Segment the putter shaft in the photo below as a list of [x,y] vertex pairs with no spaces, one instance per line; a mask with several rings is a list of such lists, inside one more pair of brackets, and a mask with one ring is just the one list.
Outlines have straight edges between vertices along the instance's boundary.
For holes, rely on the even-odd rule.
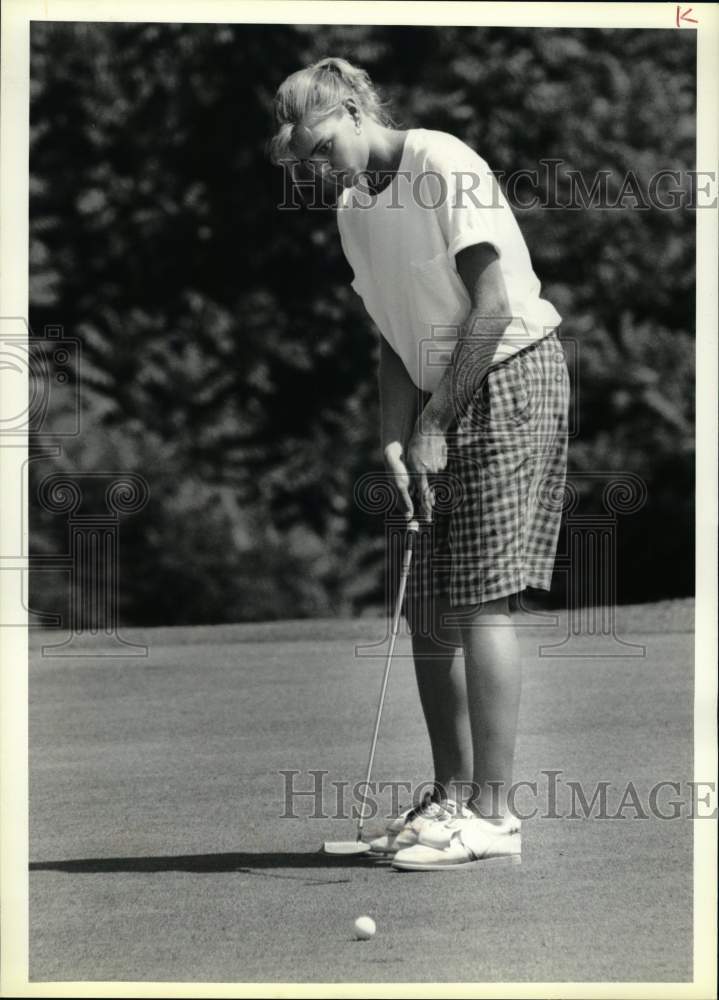
[[363,800],[357,827],[357,841],[361,841],[365,815],[364,808],[374,760],[383,708],[388,682],[393,653],[399,629],[399,625],[404,597],[412,559],[415,538],[419,530],[419,525],[415,519],[408,524],[400,582],[393,618],[389,648],[385,666],[371,744],[363,795]]

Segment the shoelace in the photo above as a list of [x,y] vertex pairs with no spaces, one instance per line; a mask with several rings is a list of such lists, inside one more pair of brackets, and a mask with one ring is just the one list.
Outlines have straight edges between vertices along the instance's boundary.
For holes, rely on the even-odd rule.
[[459,828],[459,820],[464,819],[465,817],[454,815],[447,820],[442,824],[448,829],[453,830]]
[[444,816],[453,817],[456,815],[456,811],[459,807],[451,800],[447,800],[443,803],[439,803],[427,796],[420,804],[410,811],[407,817],[407,824],[419,817],[430,817],[435,816],[439,818]]

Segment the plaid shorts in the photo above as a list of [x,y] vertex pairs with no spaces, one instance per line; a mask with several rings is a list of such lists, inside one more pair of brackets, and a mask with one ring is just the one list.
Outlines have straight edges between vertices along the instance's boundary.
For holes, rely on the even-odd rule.
[[432,524],[422,528],[416,544],[407,590],[408,611],[428,595],[448,597],[450,606],[474,605],[521,592],[527,587],[550,590],[561,520],[567,460],[567,433],[570,386],[565,354],[556,330],[492,368],[447,436],[448,457],[446,469],[430,478],[435,498]]

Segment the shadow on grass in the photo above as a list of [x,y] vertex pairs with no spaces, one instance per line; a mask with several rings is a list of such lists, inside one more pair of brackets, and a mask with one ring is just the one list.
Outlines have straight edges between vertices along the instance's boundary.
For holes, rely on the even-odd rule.
[[32,862],[29,866],[30,871],[53,871],[78,874],[113,873],[155,873],[175,871],[205,873],[232,872],[244,872],[250,874],[270,874],[269,870],[296,869],[329,869],[354,868],[359,866],[374,867],[377,862],[366,855],[332,856],[318,852],[285,852],[275,853],[249,852],[147,857],[98,858]]

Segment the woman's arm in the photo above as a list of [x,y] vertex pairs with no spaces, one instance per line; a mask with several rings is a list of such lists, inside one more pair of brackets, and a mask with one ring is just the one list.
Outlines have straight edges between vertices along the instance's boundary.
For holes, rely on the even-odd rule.
[[381,417],[381,440],[383,453],[386,457],[388,450],[393,454],[401,454],[411,435],[419,412],[417,403],[418,391],[411,379],[402,361],[382,335],[380,339],[379,386]]
[[491,365],[498,345],[506,328],[511,321],[509,301],[496,250],[488,242],[469,246],[458,253],[456,258],[457,270],[465,285],[471,298],[472,308],[461,330],[451,363],[429,401],[421,417],[422,430],[446,432],[454,420],[459,418],[469,404],[474,391],[479,387]]
[[381,417],[381,445],[386,464],[393,477],[407,514],[412,517],[413,505],[409,492],[409,477],[404,459],[405,448],[412,434],[419,413],[418,397],[419,391],[412,381],[402,361],[383,336],[380,336],[380,357],[378,374]]
[[479,243],[461,250],[456,257],[457,269],[471,297],[472,308],[460,331],[450,365],[446,368],[438,385],[419,418],[406,450],[407,468],[418,477],[418,490],[424,517],[431,518],[432,498],[427,475],[445,469],[447,458],[446,433],[454,421],[459,419],[490,368],[498,344],[511,319],[509,301],[496,250],[490,243]]

